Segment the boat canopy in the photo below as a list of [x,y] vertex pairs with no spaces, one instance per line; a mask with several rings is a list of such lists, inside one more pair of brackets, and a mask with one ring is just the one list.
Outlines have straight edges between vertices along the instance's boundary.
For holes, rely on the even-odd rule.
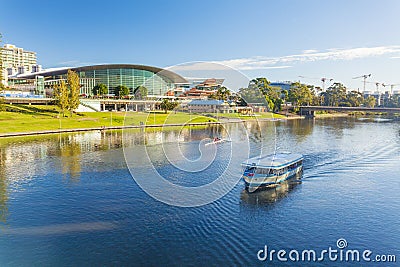
[[303,156],[301,154],[291,153],[287,152],[289,153],[280,153],[268,155],[264,155],[251,158],[242,163],[242,166],[247,167],[268,168],[273,168],[275,169],[291,165],[302,160],[303,160]]

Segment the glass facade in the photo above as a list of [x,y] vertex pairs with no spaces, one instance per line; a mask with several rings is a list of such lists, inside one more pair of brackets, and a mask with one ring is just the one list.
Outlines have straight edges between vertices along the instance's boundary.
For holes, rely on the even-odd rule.
[[43,95],[45,94],[44,83],[44,77],[42,76],[36,76],[35,79],[35,94],[38,95]]
[[[141,85],[147,87],[148,97],[155,97],[167,95],[167,93],[174,92],[176,84],[182,85],[188,82],[181,76],[171,71],[149,66],[124,64],[110,64],[108,65],[98,65],[79,67],[70,69],[77,73],[80,79],[80,83],[81,87],[80,94],[89,96],[93,94],[93,88],[98,84],[104,84],[107,86],[109,95],[115,95],[117,86],[123,85],[130,89],[130,95],[134,95],[134,90]],[[43,92],[43,88],[50,94],[55,85],[59,84],[63,80],[67,80],[68,67],[56,70],[43,71],[36,73],[26,74],[17,78],[15,82],[26,79],[35,81],[38,86],[37,91]],[[37,80],[38,74],[44,77]]]
[[131,68],[106,68],[104,69],[88,70],[78,71],[82,86],[81,90],[81,94],[92,95],[92,90],[95,85],[102,83],[106,85],[109,91],[109,94],[115,94],[115,88],[120,85],[127,86],[130,90],[130,94],[133,94],[135,89],[139,86],[144,86],[147,88],[149,96],[154,95],[163,95],[170,90],[174,89],[174,83],[166,77],[162,77],[150,71]]

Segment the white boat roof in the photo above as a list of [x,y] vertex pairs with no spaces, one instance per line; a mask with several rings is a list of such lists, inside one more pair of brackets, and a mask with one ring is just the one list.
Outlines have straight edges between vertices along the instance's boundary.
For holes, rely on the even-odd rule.
[[276,168],[283,167],[289,165],[290,165],[303,159],[303,157],[301,154],[286,152],[282,152],[280,153],[265,155],[257,156],[249,159],[242,163],[242,166],[254,166],[264,168]]

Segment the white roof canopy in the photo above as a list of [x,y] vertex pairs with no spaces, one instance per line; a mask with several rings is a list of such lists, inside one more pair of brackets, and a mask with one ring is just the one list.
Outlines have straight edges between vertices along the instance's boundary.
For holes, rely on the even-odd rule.
[[303,157],[301,154],[291,153],[287,152],[289,153],[280,153],[268,155],[259,156],[251,158],[242,163],[243,166],[252,166],[264,168],[278,168],[287,166],[292,164],[303,159]]

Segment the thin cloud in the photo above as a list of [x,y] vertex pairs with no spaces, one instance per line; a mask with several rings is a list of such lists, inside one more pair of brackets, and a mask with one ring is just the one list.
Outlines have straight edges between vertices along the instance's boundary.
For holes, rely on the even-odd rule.
[[302,51],[304,55],[305,54],[316,53],[320,51],[317,50],[311,49],[307,50],[304,50]]
[[[246,60],[238,59],[236,60],[221,61],[205,62],[196,62],[190,63],[183,65],[177,65],[169,68],[174,71],[201,71],[205,70],[210,71],[225,71],[235,69],[241,70],[262,69],[280,69],[291,68],[291,65],[275,65],[277,66],[269,65],[263,65],[263,62],[261,61],[246,62]],[[247,66],[247,64],[251,64],[253,66]],[[259,66],[255,65],[259,64]]]
[[342,60],[350,60],[381,56],[391,54],[396,54],[400,53],[400,46],[381,46],[377,47],[365,47],[346,49],[329,49],[325,51],[309,50],[305,50],[300,54],[290,55],[278,57],[267,57],[259,56],[246,58],[226,60],[215,62],[238,69],[243,70],[268,69],[269,68],[287,68],[292,64],[308,62],[325,61],[329,60],[333,61]]
[[283,66],[267,66],[262,69],[282,69],[294,67],[289,65],[285,65]]

